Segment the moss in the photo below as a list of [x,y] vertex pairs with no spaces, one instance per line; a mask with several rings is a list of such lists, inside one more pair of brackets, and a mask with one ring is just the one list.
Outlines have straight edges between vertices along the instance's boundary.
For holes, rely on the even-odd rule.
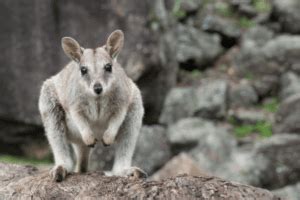
[[28,164],[33,165],[46,164],[50,164],[52,163],[50,158],[41,159],[41,160],[33,158],[29,158],[17,156],[5,155],[0,155],[0,162],[10,163],[17,164]]
[[272,98],[271,101],[268,102],[263,104],[262,107],[264,110],[272,113],[276,113],[278,111],[279,105],[279,100],[276,98]]
[[268,137],[272,136],[272,127],[271,123],[267,122],[258,122],[255,126],[256,131],[259,132],[260,136],[264,137]]
[[233,16],[233,12],[230,6],[227,4],[223,2],[218,2],[220,3],[216,3],[215,6],[216,12],[220,15],[227,17],[229,17]]
[[253,0],[253,5],[257,12],[269,12],[271,9],[271,5],[269,0]]
[[260,135],[262,137],[268,137],[272,136],[272,124],[266,121],[262,121],[258,122],[255,124],[249,124],[237,125],[236,123],[232,123],[233,122],[231,119],[231,123],[234,125],[234,133],[236,137],[240,138],[248,136],[255,133]]
[[248,72],[245,76],[246,79],[249,80],[253,80],[254,79],[254,75],[252,73]]
[[193,78],[197,78],[202,76],[202,75],[201,71],[197,70],[193,70],[192,72],[191,70],[191,75]]
[[187,13],[186,15],[186,12],[181,9],[181,0],[175,0],[175,1],[172,11],[173,16],[174,16],[179,19],[181,19],[185,17],[186,17]]
[[239,125],[241,126],[236,126],[234,129],[234,134],[238,137],[243,137],[247,136],[255,131],[255,126],[253,125]]
[[247,29],[253,27],[255,25],[254,21],[246,17],[241,17],[238,22],[238,23],[241,28],[245,28]]

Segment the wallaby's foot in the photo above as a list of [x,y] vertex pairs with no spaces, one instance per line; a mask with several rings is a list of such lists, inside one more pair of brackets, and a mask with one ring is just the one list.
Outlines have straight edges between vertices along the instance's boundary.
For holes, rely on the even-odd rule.
[[137,167],[131,167],[131,168],[124,170],[124,176],[129,178],[132,179],[144,179],[148,177],[147,173],[141,169]]
[[63,166],[59,165],[57,166],[55,166],[52,170],[51,168],[50,175],[51,179],[56,182],[60,182],[64,180],[65,179],[67,175],[67,171]]

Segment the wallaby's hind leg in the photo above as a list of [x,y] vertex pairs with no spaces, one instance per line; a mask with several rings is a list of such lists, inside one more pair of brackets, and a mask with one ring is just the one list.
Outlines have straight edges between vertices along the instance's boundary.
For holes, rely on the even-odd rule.
[[131,164],[134,151],[140,130],[142,123],[143,112],[143,108],[141,108],[139,104],[137,104],[130,108],[124,121],[119,131],[117,138],[116,150],[114,163],[112,171],[113,175],[123,176],[137,178],[144,178],[148,175],[142,170],[136,167],[132,167]]
[[46,134],[47,137],[54,155],[55,164],[54,168],[50,172],[51,177],[55,181],[62,181],[66,177],[67,173],[71,171],[73,167],[73,160],[72,162],[70,147],[66,137],[67,131],[65,123],[65,114],[63,109],[59,103],[57,99],[56,94],[52,85],[51,86],[49,82],[44,84],[41,91],[41,95],[39,101],[39,107],[44,125]]
[[75,172],[87,172],[90,148],[83,144],[82,145],[78,144],[72,144],[75,153],[76,159]]

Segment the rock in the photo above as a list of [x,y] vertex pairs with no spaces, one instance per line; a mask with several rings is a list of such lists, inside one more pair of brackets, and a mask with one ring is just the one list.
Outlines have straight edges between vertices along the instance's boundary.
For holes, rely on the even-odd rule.
[[156,181],[177,176],[181,174],[185,174],[193,176],[205,176],[205,172],[202,171],[197,164],[188,154],[184,153],[180,153],[180,154],[174,157],[169,161],[158,171],[149,178],[152,180],[156,180]]
[[161,181],[155,181],[135,180],[130,178],[116,177],[106,177],[100,172],[96,172],[81,174],[71,174],[64,182],[59,184],[51,181],[48,172],[40,172],[35,168],[27,166],[27,167],[0,163],[0,199],[32,199],[32,197],[40,199],[129,199],[194,199],[198,198],[203,200],[219,197],[231,199],[251,199],[274,200],[279,199],[270,192],[266,190],[236,183],[229,182],[220,178],[203,176],[197,177],[184,175],[171,178]]
[[178,87],[171,89],[171,90],[168,94],[165,100],[162,112],[160,117],[159,122],[165,124],[170,124],[175,122],[180,119],[191,116],[193,116],[195,109],[196,100],[194,100],[194,88],[190,87]]
[[203,80],[201,85],[197,87],[181,87],[173,88],[169,93],[166,98],[160,118],[159,122],[163,124],[170,124],[187,117],[198,116],[206,118],[221,118],[225,117],[227,109],[227,82],[223,80]]
[[280,83],[280,87],[279,96],[281,100],[287,99],[289,97],[295,94],[300,93],[300,77],[296,74],[292,72],[287,72],[281,76]]
[[299,200],[300,198],[300,183],[298,183],[294,185],[289,185],[282,188],[277,189],[272,191],[273,194],[283,199],[294,200]]
[[[216,170],[227,161],[231,158],[231,154],[235,149],[237,144],[236,140],[233,135],[229,133],[227,126],[221,125],[216,127],[210,131],[205,132],[198,140],[198,145],[189,152],[189,155],[191,155],[199,165],[201,169],[210,174],[215,174]],[[186,132],[187,135],[190,132]]]
[[242,79],[238,84],[232,83],[229,88],[229,98],[230,106],[233,107],[248,106],[253,105],[258,102],[258,96],[255,90],[250,83],[250,82],[244,79]]
[[[133,159],[133,165],[139,167],[145,171],[150,175],[157,169],[162,166],[170,159],[171,155],[170,145],[169,144],[166,135],[166,130],[162,126],[154,125],[149,126],[143,126],[136,146],[135,153]],[[111,170],[113,164],[114,154],[114,146],[109,147],[105,147],[101,144],[97,144],[92,153],[91,154],[89,168],[91,170]]]
[[200,87],[196,88],[195,94],[196,98],[196,104],[195,115],[201,117],[213,119],[218,118],[224,118],[226,114],[227,110],[227,93],[228,85],[226,81],[224,80],[215,80],[213,81],[203,80],[203,84]]
[[300,153],[299,155],[300,149],[300,137],[297,135],[276,135],[260,143],[255,147],[257,154],[265,157],[268,161],[267,168],[264,169],[264,173],[265,179],[262,179],[262,184],[267,188],[278,188],[288,184],[294,183],[299,180],[300,176],[299,170],[300,164]]
[[210,15],[208,14],[200,20],[200,22],[202,30],[211,33],[215,33],[219,34],[222,38],[222,45],[227,48],[228,48],[234,45],[241,34],[241,32],[238,26],[232,21],[228,19],[215,15]]
[[194,68],[200,69],[205,67],[212,62],[221,54],[223,50],[220,44],[220,37],[215,34],[210,34],[200,31],[195,28],[191,26],[185,25],[178,25],[175,32],[176,40],[172,42],[177,43],[177,47],[176,60],[180,63],[182,67],[190,70]]
[[[88,2],[76,0],[56,1],[47,0],[42,4],[38,4],[33,0],[29,0],[21,4],[17,4],[11,1],[5,0],[2,4],[0,11],[5,17],[0,20],[2,25],[2,33],[0,39],[1,45],[0,49],[3,53],[0,59],[1,66],[15,66],[4,68],[0,70],[1,83],[0,92],[3,96],[0,100],[0,117],[30,124],[41,125],[40,117],[37,105],[40,87],[43,81],[60,70],[68,61],[61,48],[60,39],[64,36],[70,36],[75,38],[84,46],[93,48],[103,44],[112,30],[121,28],[125,34],[125,46],[118,59],[130,76],[136,80],[143,92],[146,111],[145,122],[157,122],[166,93],[174,85],[176,80],[177,66],[173,44],[170,40],[174,41],[170,33],[153,31],[148,25],[148,16],[153,13],[155,3],[151,1],[118,3],[118,5],[109,0],[101,1],[93,0]],[[28,18],[28,13],[34,13]],[[166,30],[172,30],[171,26]],[[22,30],[32,30],[26,32]]]
[[[263,77],[272,77],[270,81],[266,81],[275,85],[266,88],[277,88],[276,79],[280,74],[298,64],[300,60],[298,55],[300,51],[300,37],[298,36],[282,35],[269,40],[262,43],[258,43],[254,40],[244,38],[240,52],[236,57],[235,62],[236,70],[240,76],[247,77],[254,83],[258,81],[263,80]],[[263,90],[267,91],[271,89],[263,88],[260,92],[260,94]],[[263,85],[265,83],[258,83],[257,86]]]
[[275,135],[269,138],[263,140],[257,143],[252,147],[239,149],[233,153],[230,160],[219,169],[216,173],[218,176],[243,183],[271,189],[279,188],[288,184],[292,184],[299,180],[300,176],[299,170],[300,164],[299,159],[300,155],[299,152],[300,135],[283,134],[281,135]]
[[228,111],[228,118],[234,120],[235,123],[242,124],[256,124],[259,122],[265,122],[263,121],[273,122],[274,120],[274,118],[273,113],[267,112],[263,110],[259,109],[255,109],[236,108],[238,109],[233,109]]
[[184,11],[186,13],[191,13],[195,12],[199,9],[200,9],[204,2],[202,1],[204,0],[190,0],[188,1],[181,1],[180,4],[180,10]]
[[255,26],[247,30],[248,31],[244,33],[241,43],[242,41],[242,47],[245,48],[252,46],[257,46],[261,47],[274,37],[274,35],[273,31],[263,26],[259,25],[257,26]]
[[278,0],[273,0],[275,1],[271,1],[273,5],[272,15],[281,25],[282,31],[295,34],[300,33],[300,16],[299,12],[300,6],[300,2],[297,0],[288,0],[284,1]]
[[277,133],[300,133],[300,94],[296,94],[291,96],[286,99],[280,104],[278,112],[277,111],[275,119],[276,121],[274,131]]
[[263,98],[270,95],[276,95],[277,93],[279,78],[278,76],[274,75],[263,75],[259,80],[255,79],[255,81],[251,81],[255,90],[258,95],[258,96]]
[[169,140],[171,144],[179,144],[183,145],[192,144],[197,144],[201,139],[202,141],[204,137],[205,139],[209,134],[216,135],[220,132],[224,131],[224,127],[216,127],[216,126],[213,122],[199,118],[186,118],[180,120],[176,123],[169,126],[167,130],[167,135]]
[[140,136],[138,140],[135,152],[133,159],[133,165],[139,167],[148,173],[148,175],[152,174],[154,171],[164,165],[171,157],[171,153],[170,146],[166,134],[166,129],[161,126],[155,125],[150,126],[143,126],[141,132]]

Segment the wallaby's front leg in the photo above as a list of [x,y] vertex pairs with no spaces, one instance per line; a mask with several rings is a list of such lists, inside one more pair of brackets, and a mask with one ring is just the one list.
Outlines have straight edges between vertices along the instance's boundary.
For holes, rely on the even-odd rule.
[[44,86],[42,90],[39,102],[39,107],[44,125],[46,134],[47,137],[54,155],[55,164],[54,168],[50,172],[51,178],[55,181],[62,181],[66,177],[67,173],[72,171],[73,167],[73,163],[70,149],[69,144],[66,137],[67,133],[65,122],[65,114],[63,109],[58,102],[53,91],[50,87]]
[[94,135],[91,129],[89,124],[85,118],[83,117],[81,113],[76,110],[71,110],[70,113],[72,119],[77,126],[78,129],[82,137],[83,142],[89,147],[94,147],[95,143],[96,145],[97,140]]
[[114,163],[112,171],[113,175],[123,176],[136,178],[147,177],[147,174],[142,170],[136,167],[132,167],[131,164],[134,151],[142,123],[142,118],[143,114],[142,110],[135,108],[138,110],[132,110],[126,117],[120,129],[120,134],[117,139],[116,151]]
[[106,146],[113,144],[115,141],[115,139],[124,120],[126,115],[126,111],[128,111],[124,108],[121,110],[113,116],[111,118],[109,122],[107,130],[104,132],[102,140],[103,144]]

